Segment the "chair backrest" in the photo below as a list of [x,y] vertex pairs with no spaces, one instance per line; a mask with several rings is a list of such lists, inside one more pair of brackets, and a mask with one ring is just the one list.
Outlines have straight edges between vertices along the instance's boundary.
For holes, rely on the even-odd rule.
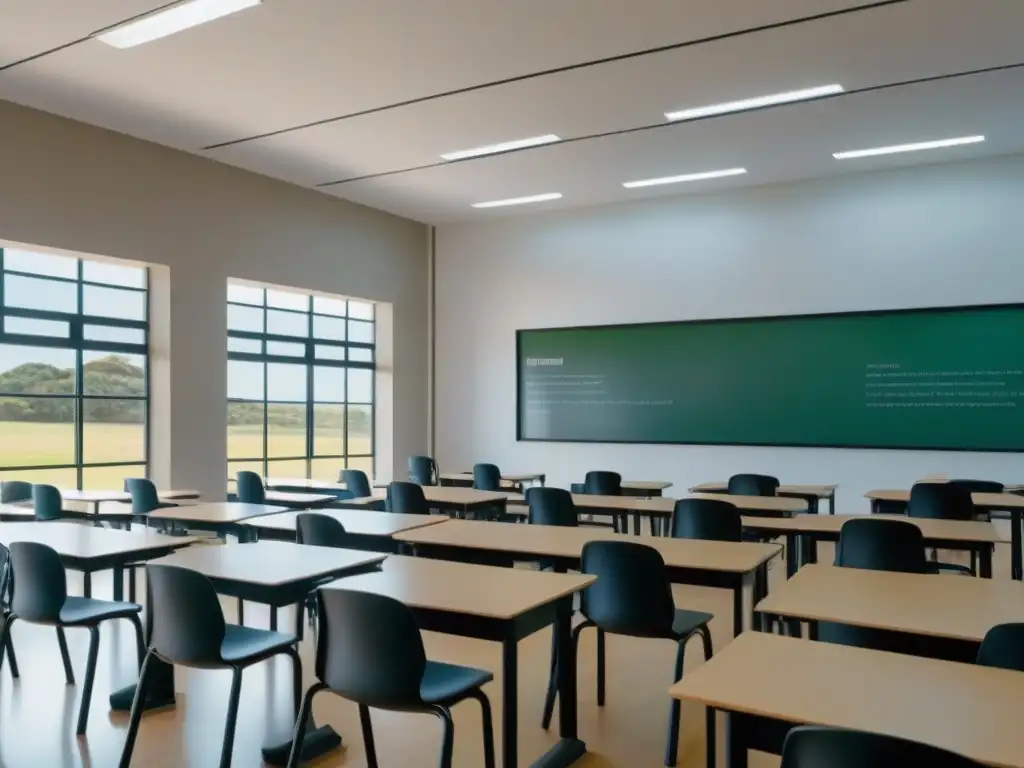
[[850,519],[843,524],[835,553],[835,565],[849,568],[910,573],[927,573],[927,564],[923,536],[919,528],[912,523],[901,520],[879,519],[866,516],[862,519]]
[[916,765],[932,768],[980,768],[981,764],[960,755],[932,746],[895,737],[857,731],[823,727],[801,726],[792,729],[786,737],[782,752],[781,768],[905,768]]
[[570,494],[583,494],[587,491],[584,483],[570,483]]
[[501,491],[501,474],[499,469],[495,464],[479,463],[474,465],[473,470],[473,487],[478,490],[487,491]]
[[195,571],[176,566],[148,565],[146,571],[149,594],[152,629],[150,645],[159,656],[171,663],[194,667],[222,667],[221,647],[225,634],[225,621],[216,591],[206,576]]
[[980,646],[976,660],[979,665],[1019,671],[1024,671],[1024,623],[1008,623],[995,626],[988,630]]
[[579,523],[578,515],[571,494],[564,489],[549,487],[533,487],[526,490],[526,499],[528,506],[528,522],[532,524],[568,527],[577,527]]
[[394,481],[387,486],[386,507],[387,512],[410,514],[429,514],[429,508],[421,485],[416,483],[399,481]]
[[262,479],[257,473],[244,470],[236,472],[236,496],[238,501],[244,503],[257,504],[261,504],[265,503],[265,491]]
[[584,493],[591,495],[605,495],[614,496],[621,495],[622,491],[621,485],[622,479],[619,473],[607,471],[591,471],[586,473],[584,484]]
[[146,515],[160,507],[160,503],[156,487],[152,481],[142,478],[125,479],[125,488],[131,497],[132,511],[133,515]]
[[316,676],[333,691],[354,702],[372,707],[401,708],[421,704],[420,687],[426,665],[426,657],[419,629],[411,610],[398,600],[382,595],[335,589],[318,590],[319,637],[317,645]]
[[63,503],[60,491],[55,486],[35,483],[32,487],[32,495],[35,519],[39,521],[58,520],[62,517]]
[[589,541],[583,548],[581,559],[581,572],[597,576],[597,580],[583,591],[581,599],[581,612],[599,627],[611,632],[637,636],[663,636],[671,630],[675,614],[674,603],[664,561],[660,553],[651,547],[631,541]]
[[772,476],[756,474],[736,474],[729,478],[727,486],[728,493],[734,495],[761,496],[775,496],[780,484],[778,479]]
[[710,540],[738,542],[742,540],[742,518],[740,512],[732,503],[722,500],[713,499],[685,498],[677,501],[674,508],[670,533],[673,538]]
[[339,475],[339,481],[345,484],[347,489],[357,498],[364,498],[372,495],[371,486],[366,473],[361,470],[355,469],[343,469]]
[[906,513],[911,517],[954,520],[973,520],[975,515],[971,492],[958,485],[947,483],[937,483],[926,482],[915,484],[911,490]]
[[1000,482],[994,481],[967,479],[954,479],[949,481],[945,484],[957,486],[969,493],[1003,493],[1006,487]]
[[408,469],[410,481],[424,486],[430,486],[437,485],[438,481],[438,469],[436,461],[432,457],[424,456],[410,456],[408,462]]
[[10,546],[10,561],[13,574],[14,589],[11,604],[13,612],[26,621],[44,623],[57,623],[67,597],[66,576],[64,567],[56,550],[42,544],[31,542],[13,542]]
[[21,501],[32,500],[32,484],[27,482],[14,480],[0,482],[0,503],[11,503]]
[[349,538],[342,523],[336,519],[325,514],[308,512],[299,514],[297,518],[297,543],[315,546],[345,548],[350,545]]

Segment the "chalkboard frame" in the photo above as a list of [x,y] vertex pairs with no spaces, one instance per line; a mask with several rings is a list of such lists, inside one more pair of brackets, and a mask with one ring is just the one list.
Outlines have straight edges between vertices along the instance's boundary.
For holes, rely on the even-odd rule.
[[597,440],[563,438],[559,439],[524,437],[522,433],[522,339],[523,334],[554,331],[589,330],[596,331],[611,328],[708,325],[726,323],[757,323],[798,319],[812,320],[816,319],[846,317],[891,316],[906,314],[938,314],[990,310],[1012,309],[1024,311],[1024,303],[998,303],[990,304],[958,305],[813,313],[802,313],[778,315],[706,318],[632,323],[615,323],[516,329],[516,442],[647,445],[695,445],[753,447],[814,448],[858,450],[930,451],[945,452],[998,453],[1024,453],[1011,448],[945,447],[900,446],[863,444],[833,444],[774,442],[757,442],[741,443],[717,441]]

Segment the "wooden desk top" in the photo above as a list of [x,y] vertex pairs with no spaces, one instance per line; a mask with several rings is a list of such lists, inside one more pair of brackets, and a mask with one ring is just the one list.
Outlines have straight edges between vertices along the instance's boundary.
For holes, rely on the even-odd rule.
[[[131,502],[131,496],[127,492],[112,490],[83,490],[69,489],[60,491],[63,501],[70,502],[98,503],[105,502]],[[196,499],[201,496],[197,490],[158,490],[158,498],[169,501],[180,499]]]
[[324,587],[356,590],[390,596],[412,607],[507,620],[514,618],[536,607],[581,590],[596,580],[595,576],[553,573],[516,568],[502,568],[415,557],[391,556],[384,562],[381,572],[354,576],[334,582]]
[[274,514],[289,511],[286,507],[236,502],[215,502],[155,510],[148,515],[155,519],[227,524],[242,521],[252,517]]
[[794,618],[831,621],[878,629],[979,642],[990,628],[998,624],[1024,621],[1024,583],[1016,581],[972,578],[954,575],[908,574],[818,565],[806,565],[758,604],[757,610]]
[[649,481],[623,480],[621,483],[621,488],[636,491],[662,491],[673,486],[673,483],[669,481]]
[[195,542],[195,537],[166,536],[146,530],[124,531],[58,521],[50,522],[12,523],[0,523],[0,542],[8,545],[13,542],[33,542],[47,545],[63,556],[79,559],[99,558],[115,554],[135,552],[160,547],[184,548]]
[[276,477],[274,478],[266,478],[264,484],[267,489],[273,489],[283,487],[287,487],[313,489],[323,489],[337,491],[342,491],[347,490],[346,484],[339,482],[330,482],[307,478],[284,478]]
[[701,498],[727,501],[742,510],[753,510],[771,512],[802,513],[808,511],[808,504],[806,500],[797,498],[777,496],[749,496],[729,494],[701,493],[693,493],[690,498]]
[[[503,485],[511,487],[519,483],[532,481],[540,479],[545,476],[541,473],[509,474],[502,473],[501,478]],[[465,482],[473,482],[474,477],[472,472],[449,472],[439,474],[438,481]]]
[[193,547],[153,561],[154,564],[179,566],[195,570],[211,578],[259,585],[276,586],[311,579],[343,569],[355,569],[381,562],[386,558],[385,554],[344,549],[320,547],[273,541],[262,541],[257,543]]
[[[1003,492],[1005,493],[971,493],[972,499],[975,505],[992,509],[1003,509],[1024,508],[1024,497],[1013,493]],[[877,489],[871,490],[864,494],[867,499],[873,500],[905,503],[909,501],[910,495],[910,489]]]
[[616,534],[609,529],[583,526],[577,527],[561,527],[460,520],[450,520],[443,523],[397,534],[394,538],[412,544],[429,544],[533,555],[579,558],[586,542],[597,540],[615,540],[648,545],[658,550],[668,566],[737,573],[748,573],[780,553],[782,547],[774,544],[742,543],[645,537],[640,538],[626,534]]
[[461,506],[466,505],[483,505],[506,501],[508,494],[501,492],[480,491],[472,488],[449,486],[423,486],[424,497],[428,502],[440,504],[449,504]]
[[932,744],[999,768],[1024,768],[1024,732],[1019,723],[1019,714],[1024,708],[1024,689],[1020,672],[987,668],[748,631],[717,652],[711,660],[690,671],[669,690],[671,696],[727,710],[777,718],[796,723],[858,729]]
[[905,515],[799,515],[789,518],[743,517],[744,526],[760,530],[775,530],[781,532],[793,531],[803,533],[831,533],[838,534],[846,521],[853,519],[892,519],[911,523],[917,526],[926,540],[940,540],[991,543],[1002,543],[1006,542],[992,523],[980,520],[967,521],[920,518],[911,518]]
[[35,516],[33,503],[29,501],[13,502],[0,505],[0,515],[7,517],[11,517],[22,518],[26,520],[34,520]]
[[328,503],[337,499],[336,495],[330,494],[304,493],[268,490],[264,493],[266,503],[271,503],[293,505],[315,505]]
[[[390,537],[397,533],[421,527],[445,522],[448,518],[442,515],[423,515],[392,513],[378,511],[351,509],[327,509],[311,511],[314,514],[326,515],[339,521],[349,533],[372,536]],[[287,512],[263,516],[251,520],[249,524],[254,528],[290,531],[294,532],[297,527],[297,517],[305,511],[294,510]]]
[[[816,496],[821,499],[826,499],[834,495],[837,485],[833,484],[816,485],[812,484],[786,484],[778,486],[778,494],[791,494],[803,496]],[[728,485],[727,481],[714,481],[698,484],[689,489],[689,493],[727,493]]]

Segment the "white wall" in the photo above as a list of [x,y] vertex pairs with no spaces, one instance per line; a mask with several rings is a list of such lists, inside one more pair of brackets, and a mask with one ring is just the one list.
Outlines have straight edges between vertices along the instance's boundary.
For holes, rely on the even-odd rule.
[[381,402],[394,405],[378,414],[378,474],[388,478],[397,466],[404,473],[406,456],[426,449],[427,397],[427,289],[426,226],[160,146],[0,101],[0,240],[165,265],[153,272],[153,350],[152,474],[157,481],[214,495],[224,493],[226,438],[226,280],[228,276],[385,302],[378,325]]
[[565,485],[592,469],[613,469],[632,479],[672,480],[677,494],[690,485],[744,471],[770,473],[790,483],[839,483],[839,512],[865,511],[864,490],[880,487],[906,487],[921,475],[935,472],[1024,483],[1024,458],[1019,454],[863,450],[591,444],[517,443],[515,437],[515,330],[524,328],[1024,301],[1024,156],[980,162],[942,165],[760,188],[720,195],[672,197],[571,212],[440,227],[437,232],[436,295],[436,454],[443,469],[468,467],[475,461],[492,461],[508,471],[548,471],[549,484]]

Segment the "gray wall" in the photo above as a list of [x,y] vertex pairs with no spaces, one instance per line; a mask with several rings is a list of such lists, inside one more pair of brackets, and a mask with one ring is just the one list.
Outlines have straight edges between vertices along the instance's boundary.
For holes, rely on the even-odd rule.
[[[904,487],[932,471],[1024,483],[1022,455],[904,451],[681,446],[516,443],[514,333],[519,328],[1024,301],[1024,156],[969,163],[940,165],[761,188],[719,195],[677,196],[571,212],[518,217],[489,223],[443,226],[437,230],[436,451],[443,470],[489,460],[510,471],[547,471],[553,485],[580,479],[588,469],[613,469],[632,479],[672,480],[677,494],[696,482],[720,479],[739,471],[775,473],[785,482],[838,483],[841,511],[866,511],[863,491],[879,487]],[[813,375],[814,359],[807,359],[808,375]]]
[[427,289],[426,226],[163,147],[0,101],[0,240],[163,265],[153,272],[153,475],[158,482],[223,494],[226,441],[226,328],[225,283],[229,276],[380,301],[379,351],[378,475],[388,479],[396,466],[404,473],[405,456],[427,448]]

